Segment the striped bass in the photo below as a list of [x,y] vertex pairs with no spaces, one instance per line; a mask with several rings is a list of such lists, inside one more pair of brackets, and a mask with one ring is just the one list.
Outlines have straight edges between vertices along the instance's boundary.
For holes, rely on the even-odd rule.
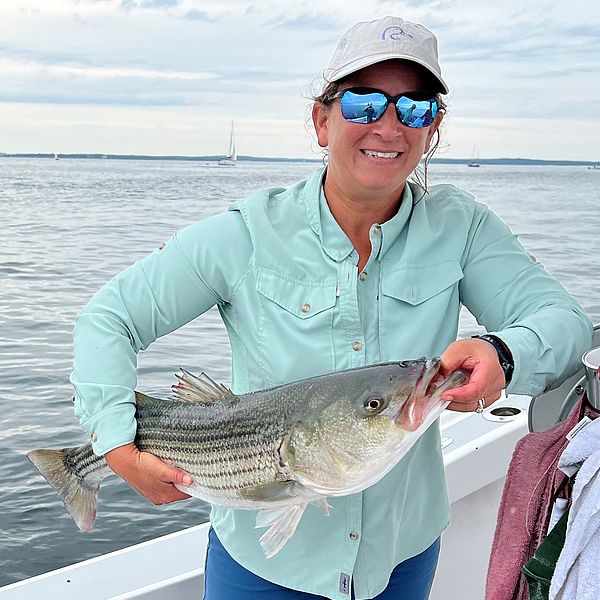
[[[448,403],[441,399],[442,393],[463,383],[467,376],[458,370],[443,381],[438,376],[440,358],[422,359],[362,367],[306,379],[264,390],[237,395],[204,374],[197,376],[183,370],[173,388],[176,396],[170,400],[155,399],[136,391],[136,446],[187,472],[193,478],[193,484],[180,490],[208,502],[238,509],[259,509],[256,527],[270,527],[259,540],[267,559],[277,553],[292,536],[308,504],[316,503],[328,514],[327,498],[360,492],[378,481],[394,467]],[[28,458],[60,495],[66,508],[82,531],[89,532],[95,520],[97,494],[101,481],[112,472],[102,456],[95,456],[90,443],[79,447],[56,450],[39,449],[27,453]]]

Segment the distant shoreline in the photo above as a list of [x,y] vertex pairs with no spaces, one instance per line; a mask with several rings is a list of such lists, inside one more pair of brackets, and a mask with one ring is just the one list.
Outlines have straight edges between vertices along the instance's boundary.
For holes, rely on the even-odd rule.
[[[75,153],[71,154],[58,154],[59,159],[97,159],[118,160],[181,161],[204,162],[216,162],[222,159],[221,155],[197,156],[157,155],[122,155],[91,153]],[[549,160],[518,158],[494,158],[486,159],[482,158],[477,160],[479,165],[536,166],[586,166],[600,168],[600,161]],[[237,157],[239,162],[286,162],[321,163],[322,159],[273,157],[259,157],[242,155]],[[55,153],[0,153],[0,158],[38,158],[55,159]],[[474,160],[470,158],[434,158],[431,162],[437,164],[468,164]]]

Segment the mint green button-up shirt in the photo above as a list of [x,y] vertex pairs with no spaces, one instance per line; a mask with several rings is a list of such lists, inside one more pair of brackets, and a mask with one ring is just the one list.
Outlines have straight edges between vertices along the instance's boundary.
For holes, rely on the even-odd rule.
[[[160,336],[165,335],[217,305],[228,332],[232,349],[232,390],[238,394],[325,373],[381,362],[439,355],[456,339],[460,307],[464,304],[485,328],[502,339],[511,351],[516,365],[508,392],[536,395],[555,379],[577,369],[582,352],[590,345],[592,326],[579,304],[526,253],[511,230],[485,206],[451,185],[434,186],[424,197],[419,187],[407,183],[398,213],[386,223],[371,225],[371,254],[362,272],[357,270],[358,254],[330,212],[322,189],[323,170],[288,189],[270,189],[233,204],[229,211],[182,229],[160,250],[131,266],[104,286],[78,316],[75,329],[75,359],[72,380],[76,390],[75,410],[99,455],[135,439],[136,354]],[[263,531],[255,529],[256,512],[213,506],[210,519],[221,541],[235,560],[257,575],[284,586],[335,599],[348,599],[350,577],[358,599],[372,598],[383,590],[395,565],[429,547],[448,524],[449,515],[438,424],[432,425],[394,469],[375,485],[361,493],[333,499],[329,518],[315,505],[307,509],[294,536],[274,558],[264,559],[258,540]]]

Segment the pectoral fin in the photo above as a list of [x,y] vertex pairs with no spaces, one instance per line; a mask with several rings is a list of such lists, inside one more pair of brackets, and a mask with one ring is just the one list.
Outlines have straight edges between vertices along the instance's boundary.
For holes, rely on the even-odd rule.
[[244,488],[239,491],[240,496],[246,500],[259,501],[271,501],[282,500],[294,498],[300,495],[303,486],[294,481],[286,481],[282,482],[275,482],[259,486]]

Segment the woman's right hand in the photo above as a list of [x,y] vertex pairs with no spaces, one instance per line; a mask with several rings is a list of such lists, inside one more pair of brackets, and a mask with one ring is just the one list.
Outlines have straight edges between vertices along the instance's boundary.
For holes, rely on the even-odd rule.
[[176,488],[173,484],[187,486],[193,483],[192,478],[185,472],[169,465],[153,454],[140,451],[133,442],[113,449],[105,454],[105,458],[110,468],[140,494],[156,505],[160,505],[186,499],[191,496]]

